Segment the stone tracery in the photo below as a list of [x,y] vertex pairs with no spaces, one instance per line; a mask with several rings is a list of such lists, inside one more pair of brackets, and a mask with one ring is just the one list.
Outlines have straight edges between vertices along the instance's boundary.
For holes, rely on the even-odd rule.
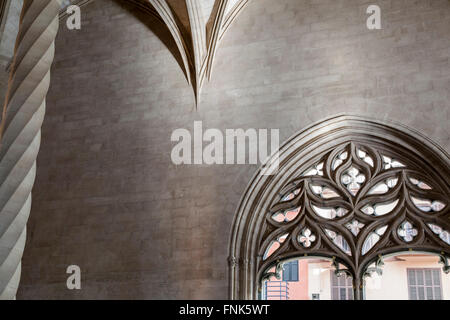
[[329,258],[339,273],[346,273],[354,279],[355,299],[363,297],[363,285],[365,276],[372,271],[371,264],[381,265],[381,257],[399,252],[409,251],[428,252],[440,256],[445,271],[449,271],[448,257],[450,257],[449,220],[450,212],[449,208],[450,190],[448,183],[448,156],[425,138],[410,131],[399,125],[389,126],[359,117],[342,115],[320,122],[291,138],[280,150],[280,170],[276,176],[269,179],[256,176],[246,191],[236,216],[230,253],[242,262],[230,270],[232,298],[256,298],[263,281],[279,274],[285,262],[305,256]]
[[[266,215],[259,253],[262,257],[259,263],[262,269],[282,257],[320,254],[337,259],[348,268],[348,272],[356,279],[361,277],[369,263],[377,255],[400,250],[404,248],[440,252],[438,248],[445,247],[449,252],[447,236],[441,237],[442,230],[450,230],[448,204],[449,194],[440,187],[443,181],[437,184],[423,178],[424,173],[413,164],[405,165],[407,161],[394,154],[388,157],[373,145],[351,142],[340,145],[328,152],[312,167],[317,169],[307,171],[287,184],[292,189],[280,196]],[[294,220],[282,221],[274,219],[281,213],[295,208],[302,208]],[[293,190],[301,190],[292,198],[287,197]],[[283,242],[278,241],[279,234],[283,234]]]

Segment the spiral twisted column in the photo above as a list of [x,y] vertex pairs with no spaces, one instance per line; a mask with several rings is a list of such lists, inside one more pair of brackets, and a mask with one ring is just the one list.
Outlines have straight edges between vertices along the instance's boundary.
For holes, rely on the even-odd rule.
[[60,0],[24,0],[19,31],[16,42],[15,53],[8,86],[8,90],[3,110],[0,131],[1,136],[0,157],[0,299],[14,299],[17,291],[20,279],[21,261],[26,239],[26,225],[31,207],[31,191],[34,183],[36,171],[36,159],[40,145],[41,127],[45,112],[45,100],[50,81],[50,69],[54,55],[54,43],[59,25]]

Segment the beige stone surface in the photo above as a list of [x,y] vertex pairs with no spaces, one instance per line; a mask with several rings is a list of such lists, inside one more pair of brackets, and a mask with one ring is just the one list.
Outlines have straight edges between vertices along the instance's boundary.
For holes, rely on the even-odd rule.
[[[338,113],[347,112],[395,120],[416,129],[450,151],[449,119],[450,105],[450,2],[446,0],[411,1],[401,0],[378,0],[382,13],[382,30],[372,32],[366,28],[366,8],[372,2],[364,0],[252,0],[227,31],[217,51],[212,80],[203,86],[201,103],[196,111],[193,94],[178,63],[157,35],[167,33],[162,25],[133,13],[130,7],[108,0],[97,0],[82,9],[82,30],[70,32],[62,24],[56,43],[56,54],[43,129],[41,150],[37,163],[37,174],[18,298],[159,299],[223,299],[228,297],[227,260],[231,223],[240,197],[257,167],[239,165],[217,166],[174,166],[170,160],[172,130],[179,128],[193,129],[193,120],[201,120],[207,128],[279,128],[282,141],[313,122]],[[72,264],[80,265],[82,272],[82,290],[72,292],[66,288],[66,267]]]

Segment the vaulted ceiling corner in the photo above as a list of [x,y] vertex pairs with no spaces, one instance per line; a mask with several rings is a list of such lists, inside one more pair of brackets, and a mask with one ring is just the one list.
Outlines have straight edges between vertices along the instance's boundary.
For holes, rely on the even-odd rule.
[[[192,87],[194,94],[196,106],[198,106],[200,100],[201,90],[205,79],[210,80],[212,72],[214,60],[220,42],[223,38],[226,31],[229,27],[236,17],[250,0],[123,0],[134,5],[143,11],[153,16],[157,16],[167,27],[175,43],[180,55],[182,62],[180,62],[188,82]],[[94,0],[63,0],[62,3],[63,8],[71,4],[84,5]],[[65,17],[65,11],[62,10],[60,17]]]
[[148,0],[153,6],[169,29],[177,44],[179,50],[184,62],[185,73],[193,89],[196,103],[198,105],[200,98],[202,86],[206,78],[211,79],[212,68],[216,51],[225,32],[237,15],[250,0]]

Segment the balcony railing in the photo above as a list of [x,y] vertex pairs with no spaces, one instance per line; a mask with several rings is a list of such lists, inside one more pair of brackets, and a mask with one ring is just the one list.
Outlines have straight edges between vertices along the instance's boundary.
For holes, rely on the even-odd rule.
[[285,281],[267,281],[265,287],[265,296],[266,300],[289,300],[289,283]]

